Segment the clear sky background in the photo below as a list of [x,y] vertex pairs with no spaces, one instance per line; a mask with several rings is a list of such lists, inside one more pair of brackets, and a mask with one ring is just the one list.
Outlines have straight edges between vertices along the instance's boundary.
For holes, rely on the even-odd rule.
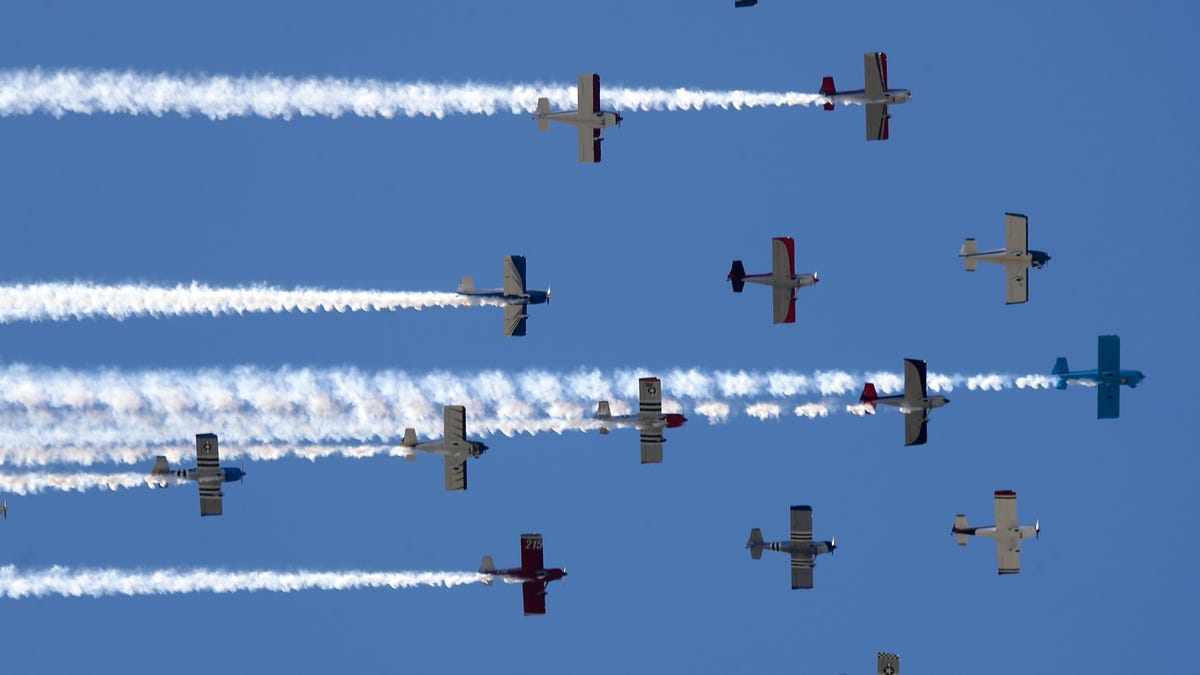
[[[926,447],[903,448],[901,416],[748,419],[710,426],[700,415],[670,434],[662,466],[639,466],[636,433],[491,437],[465,494],[444,494],[438,458],[246,462],[247,481],[227,488],[224,517],[199,519],[194,487],[9,498],[10,516],[0,527],[0,564],[73,566],[475,570],[483,553],[515,566],[520,532],[543,532],[547,564],[569,568],[568,581],[550,586],[547,617],[522,617],[517,587],[0,600],[0,636],[6,673],[168,669],[174,672],[872,672],[875,650],[898,651],[907,673],[1185,672],[1194,661],[1196,442],[1194,436],[1196,181],[1194,7],[1189,3],[803,3],[775,0],[735,12],[731,2],[481,3],[11,2],[0,11],[0,68],[132,69],[148,73],[370,77],[396,81],[573,82],[577,72],[600,72],[604,84],[815,92],[826,74],[844,88],[862,87],[862,53],[887,50],[892,85],[913,90],[912,103],[894,108],[889,142],[866,143],[861,107],[628,113],[622,129],[609,131],[601,166],[580,166],[569,127],[541,134],[526,115],[275,120],[38,115],[0,119],[0,283],[55,281],[308,285],[350,289],[449,290],[467,273],[483,288],[499,285],[503,255],[526,254],[531,288],[553,287],[553,304],[532,308],[527,338],[503,339],[499,309],[68,322],[0,325],[4,361],[82,370],[312,366],[450,372],[643,368],[900,370],[902,357],[925,358],[934,372],[1048,373],[1057,355],[1094,368],[1098,333],[1119,333],[1124,366],[1147,372],[1143,387],[1122,391],[1121,419],[1097,421],[1094,390],[950,392],[951,406],[934,412]],[[955,255],[965,236],[1000,247],[1005,210],[1030,215],[1030,245],[1054,256],[1032,279],[1028,305],[1005,307],[1003,273],[992,265],[968,275]],[[955,512],[990,524],[994,489],[1017,490],[1021,523],[1040,519],[1045,539],[1025,543],[1020,576],[997,577],[991,541],[958,548],[949,532]],[[771,236],[794,236],[798,271],[819,271],[821,285],[800,291],[795,326],[773,326],[766,288],[734,295],[724,278],[735,256],[752,272],[768,270]],[[815,590],[791,592],[785,555],[752,561],[743,546],[751,526],[786,539],[789,504],[812,504],[817,538],[837,537],[838,553],[818,559]]]

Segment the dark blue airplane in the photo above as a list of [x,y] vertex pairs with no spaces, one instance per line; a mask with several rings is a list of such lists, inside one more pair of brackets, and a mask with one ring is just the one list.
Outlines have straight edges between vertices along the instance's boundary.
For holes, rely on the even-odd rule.
[[1115,335],[1100,335],[1098,339],[1098,366],[1097,370],[1077,371],[1070,371],[1066,357],[1058,357],[1051,374],[1059,377],[1055,387],[1059,389],[1066,389],[1069,383],[1075,382],[1097,387],[1098,397],[1098,419],[1119,418],[1119,393],[1121,384],[1134,388],[1146,377],[1140,370],[1121,370],[1120,365],[1120,338]]

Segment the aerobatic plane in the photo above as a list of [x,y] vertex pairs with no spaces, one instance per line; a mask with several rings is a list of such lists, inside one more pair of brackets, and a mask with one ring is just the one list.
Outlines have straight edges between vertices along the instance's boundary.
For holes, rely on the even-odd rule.
[[865,404],[873,415],[877,404],[897,406],[905,416],[905,446],[925,444],[927,440],[927,423],[931,409],[945,406],[951,401],[943,395],[929,396],[927,392],[926,373],[926,361],[906,358],[904,362],[904,394],[878,397],[874,384],[867,382],[860,398],[860,403]]
[[852,104],[866,104],[866,140],[887,140],[889,136],[889,104],[906,104],[913,96],[907,89],[890,89],[888,83],[887,58],[884,52],[864,54],[865,76],[865,89],[857,90],[837,91],[832,76],[824,76],[820,91],[828,100],[824,105],[824,110],[834,110],[835,103]]
[[538,123],[539,131],[549,131],[551,121],[567,123],[577,127],[578,139],[579,163],[600,163],[601,157],[602,129],[620,125],[623,119],[619,112],[600,110],[600,79],[598,74],[579,74],[578,79],[578,105],[576,110],[551,112],[548,98],[539,98],[534,118]]
[[[419,442],[413,428],[406,429],[400,446],[442,455],[444,462],[445,490],[450,491],[465,491],[467,487],[467,460],[471,458],[479,458],[489,447],[481,442],[467,440],[465,423],[466,415],[464,406],[444,406],[444,431],[442,439]],[[415,452],[405,456],[411,461],[416,459]]]
[[975,238],[967,238],[958,254],[964,261],[966,271],[975,271],[977,262],[987,262],[1004,266],[1007,281],[1006,292],[1006,304],[1025,303],[1028,299],[1028,271],[1032,268],[1041,269],[1051,258],[1045,251],[1028,250],[1028,218],[1021,214],[1005,213],[1006,231],[1005,248],[979,252]]
[[756,6],[759,0],[735,0],[735,8],[747,7]]
[[526,261],[524,256],[515,255],[504,257],[503,288],[495,289],[476,290],[472,276],[464,276],[459,284],[458,293],[467,296],[484,298],[501,301],[504,306],[504,336],[526,336],[527,305],[549,303],[551,293],[549,289],[543,291],[526,289]]
[[663,462],[662,445],[666,440],[662,434],[663,429],[680,427],[687,422],[686,416],[676,413],[663,414],[661,383],[657,377],[639,378],[639,413],[635,415],[612,416],[608,401],[599,401],[595,418],[602,423],[600,433],[607,434],[613,428],[637,428],[641,434],[641,463],[659,463]]
[[545,568],[543,560],[543,539],[540,533],[521,534],[521,564],[520,568],[496,569],[491,556],[484,556],[479,572],[488,577],[483,583],[490,586],[497,577],[507,582],[522,583],[524,615],[544,615],[546,611],[545,597],[547,593],[547,583],[564,578],[567,574],[565,568]]
[[1019,557],[1022,539],[1039,536],[1040,532],[1040,521],[1036,521],[1034,526],[1019,526],[1017,520],[1017,494],[1009,489],[994,492],[995,510],[995,525],[982,527],[970,527],[964,514],[957,514],[952,529],[958,546],[967,546],[969,536],[979,536],[994,539],[996,543],[998,560],[998,573],[1002,575],[1019,573],[1020,569]]
[[898,655],[893,653],[877,652],[877,675],[899,675],[900,671],[900,661]]
[[795,309],[796,289],[818,283],[820,279],[815,272],[811,274],[795,274],[794,240],[790,237],[775,237],[772,241],[772,272],[768,274],[746,274],[742,260],[733,261],[728,278],[735,293],[741,293],[746,282],[771,286],[773,290],[773,309],[774,323],[795,323]]
[[8,508],[6,500],[0,506],[0,513],[6,520]]
[[1065,389],[1071,383],[1097,387],[1098,419],[1111,419],[1119,417],[1120,389],[1121,384],[1135,389],[1146,376],[1139,370],[1121,370],[1120,365],[1120,337],[1115,335],[1100,335],[1098,339],[1098,366],[1097,370],[1077,371],[1070,371],[1067,359],[1063,356],[1057,359],[1052,372],[1058,379],[1055,386],[1059,389]]
[[157,456],[150,475],[162,477],[158,484],[162,487],[166,487],[171,483],[164,478],[173,474],[177,479],[195,481],[199,483],[200,509],[200,516],[223,515],[222,503],[223,493],[221,489],[221,483],[243,480],[245,473],[240,467],[220,467],[219,462],[218,437],[214,433],[196,434],[197,467],[192,469],[171,470],[165,456]]
[[791,553],[791,589],[813,589],[813,571],[815,557],[821,554],[833,552],[837,547],[834,540],[813,542],[812,509],[810,505],[791,506],[791,526],[790,541],[772,542],[764,542],[760,528],[753,528],[746,546],[755,560],[761,559],[763,549]]

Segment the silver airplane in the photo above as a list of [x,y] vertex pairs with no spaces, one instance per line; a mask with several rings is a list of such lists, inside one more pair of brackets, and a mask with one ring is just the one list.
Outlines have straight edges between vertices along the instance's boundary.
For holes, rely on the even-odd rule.
[[226,482],[243,481],[245,473],[240,467],[220,467],[219,462],[218,438],[215,433],[196,434],[197,458],[197,468],[170,470],[166,456],[157,456],[150,475],[164,477],[159,482],[160,487],[167,487],[171,483],[164,478],[172,474],[178,479],[198,482],[199,490],[201,516],[222,515],[223,511],[221,484]]
[[678,428],[688,421],[685,416],[677,413],[662,414],[662,400],[661,381],[655,377],[639,378],[639,411],[637,415],[612,416],[609,401],[602,401],[598,403],[595,419],[602,423],[600,433],[607,434],[613,428],[636,428],[641,432],[641,463],[661,463],[663,459],[663,445],[666,441],[662,433],[665,428]]
[[[404,447],[442,455],[444,462],[445,490],[450,491],[465,491],[467,487],[467,467],[466,463],[469,458],[479,458],[489,447],[481,442],[467,440],[465,424],[466,415],[464,406],[444,406],[444,433],[442,439],[419,442],[413,428],[406,428],[401,444]],[[411,462],[417,458],[413,453],[406,456]]]
[[927,422],[932,409],[945,406],[951,401],[946,397],[939,395],[929,396],[927,392],[926,377],[926,361],[914,359],[904,359],[904,377],[905,383],[904,394],[879,397],[873,383],[866,383],[859,402],[868,406],[870,413],[874,413],[877,404],[897,406],[905,416],[905,446],[925,444],[927,440]]
[[796,274],[795,269],[794,240],[790,237],[775,237],[772,241],[772,272],[768,274],[747,274],[741,260],[734,260],[727,278],[731,283],[733,292],[741,293],[746,282],[771,286],[773,290],[773,323],[795,323],[796,289],[817,284],[820,280],[817,273],[807,274]]
[[551,121],[571,124],[577,128],[579,157],[579,163],[599,163],[601,159],[601,143],[604,139],[602,133],[603,129],[620,125],[624,118],[617,112],[600,110],[600,79],[598,74],[579,74],[578,79],[578,105],[576,110],[551,112],[548,98],[539,98],[534,118],[538,123],[539,131],[549,131]]
[[848,103],[866,104],[866,140],[887,140],[889,136],[889,105],[907,103],[912,97],[912,93],[905,89],[890,89],[888,83],[887,58],[884,52],[864,54],[865,88],[860,90],[837,91],[832,76],[824,76],[820,91],[829,101],[824,105],[824,110],[833,110],[836,103]]
[[1043,251],[1028,250],[1028,218],[1021,214],[1005,213],[1006,231],[1005,248],[979,252],[975,238],[967,238],[958,254],[964,261],[966,271],[975,271],[977,262],[984,262],[998,264],[1004,267],[1007,281],[1006,292],[1006,304],[1021,304],[1028,300],[1028,271],[1032,268],[1041,269],[1051,257]]
[[0,506],[0,513],[6,520],[8,508],[6,500]]
[[784,551],[791,555],[791,589],[813,589],[813,571],[815,557],[821,554],[834,552],[837,547],[834,540],[813,542],[812,509],[810,505],[791,506],[791,541],[775,542],[764,542],[760,528],[753,528],[746,546],[755,560],[760,559],[763,550]]
[[498,300],[504,304],[504,328],[505,336],[526,336],[527,305],[549,303],[551,296],[550,288],[544,291],[526,289],[526,261],[524,256],[515,255],[504,257],[503,288],[476,290],[472,276],[463,276],[458,289],[460,295]]
[[993,539],[996,543],[998,562],[998,573],[1002,575],[1019,573],[1020,569],[1019,557],[1022,540],[1030,537],[1037,538],[1040,533],[1040,521],[1035,521],[1034,526],[1018,526],[1017,515],[1017,497],[1015,492],[1010,490],[1001,490],[994,493],[995,511],[995,525],[982,527],[969,527],[965,514],[957,514],[952,529],[958,546],[967,546],[969,536],[979,536]]

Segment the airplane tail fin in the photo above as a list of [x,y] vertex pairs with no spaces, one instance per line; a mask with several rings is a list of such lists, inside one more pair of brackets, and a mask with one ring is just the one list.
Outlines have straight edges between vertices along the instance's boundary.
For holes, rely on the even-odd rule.
[[750,550],[752,558],[756,560],[760,559],[762,554],[764,540],[760,528],[752,528],[746,547]]
[[[603,420],[611,419],[612,416],[610,406],[608,401],[600,401],[597,406],[596,419]],[[600,433],[607,434],[611,431],[607,426],[601,426]]]
[[1063,357],[1058,357],[1052,371],[1052,375],[1058,375],[1059,377],[1055,387],[1061,390],[1067,388],[1067,382],[1065,377],[1062,376],[1069,372],[1070,372],[1068,364],[1067,358]]
[[[496,569],[494,562],[491,556],[483,556],[479,572],[481,573],[488,574],[494,572]],[[485,585],[492,586],[493,581],[490,577],[484,581]]]
[[872,413],[874,413],[876,409],[877,392],[873,383],[868,382],[865,385],[862,393],[860,397],[860,403],[867,405]]
[[743,263],[739,260],[735,260],[732,264],[730,273],[727,278],[731,281],[733,292],[739,293],[743,291],[744,285],[744,278],[746,275]]
[[978,251],[975,238],[967,238],[959,252],[959,256],[964,258],[965,267],[966,271],[976,271],[976,260],[970,256],[975,255]]
[[546,117],[550,112],[550,108],[548,98],[539,98],[537,105],[535,118],[537,119],[539,131],[545,132],[549,130],[550,126],[550,120]]
[[[964,530],[969,528],[968,522],[965,514],[957,514],[955,517],[954,526],[954,530]],[[956,531],[955,533],[957,545],[962,546],[967,545],[969,535]]]
[[460,282],[458,289],[460,293],[466,292],[467,293],[474,292],[475,288],[472,276],[464,276]]
[[157,456],[150,475],[161,475],[170,474],[170,469],[166,456]]
[[[828,96],[836,93],[836,90],[833,77],[829,76],[825,76],[823,79],[820,91],[821,94]],[[831,102],[824,104],[824,110],[829,111],[834,110],[834,104]]]

